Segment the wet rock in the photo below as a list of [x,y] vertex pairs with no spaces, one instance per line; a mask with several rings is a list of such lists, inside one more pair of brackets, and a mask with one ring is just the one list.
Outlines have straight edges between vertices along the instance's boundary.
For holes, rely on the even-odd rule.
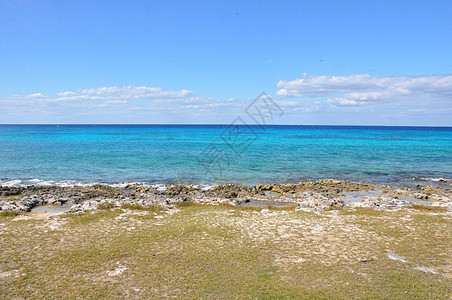
[[[345,204],[339,195],[344,192],[369,191],[377,188],[385,192],[421,199],[430,199],[447,203],[452,203],[452,191],[434,186],[424,186],[419,185],[417,190],[358,183],[352,183],[336,180],[321,180],[313,182],[301,182],[297,184],[274,184],[257,185],[252,187],[230,184],[224,184],[216,186],[208,190],[204,190],[196,186],[168,186],[163,192],[154,188],[136,184],[127,185],[125,192],[106,185],[98,185],[86,187],[31,186],[24,188],[18,188],[0,187],[0,192],[4,194],[21,194],[13,201],[0,198],[0,210],[13,210],[21,212],[26,212],[39,205],[61,205],[68,202],[76,203],[71,211],[76,212],[96,210],[100,203],[110,203],[115,207],[119,207],[123,204],[138,204],[143,206],[158,205],[165,209],[169,209],[178,203],[190,201],[197,203],[218,205],[217,204],[237,205],[250,201],[273,203],[292,203],[298,205],[300,209],[311,210],[327,210],[341,207]],[[358,204],[350,204],[354,206],[385,208],[394,208],[407,206],[407,202],[401,200],[396,197],[388,195],[382,198],[368,197]]]
[[243,197],[243,196],[252,195],[253,193],[253,188],[251,187],[237,185],[231,184],[222,184],[224,185],[219,185],[212,188],[207,191],[213,194],[211,195],[222,196],[226,198],[236,198],[240,196]]
[[122,192],[117,189],[107,185],[95,185],[90,187],[85,187],[86,190],[90,190],[97,191],[104,194],[113,195],[118,195]]
[[0,196],[14,196],[19,195],[23,192],[24,188],[18,187],[1,187],[0,185]]
[[158,190],[154,187],[148,186],[144,186],[140,184],[133,184],[129,185],[126,185],[124,189],[127,190],[134,190],[138,192],[145,193],[153,192],[158,192]]
[[173,186],[170,186],[166,187],[165,191],[167,195],[172,196],[176,196],[182,194],[187,194],[194,190],[196,190],[197,189],[192,186],[184,186],[177,185]]
[[429,194],[432,199],[437,201],[446,202],[444,203],[452,202],[452,191],[451,189],[447,189],[440,187],[429,185],[425,187],[421,187],[425,193]]

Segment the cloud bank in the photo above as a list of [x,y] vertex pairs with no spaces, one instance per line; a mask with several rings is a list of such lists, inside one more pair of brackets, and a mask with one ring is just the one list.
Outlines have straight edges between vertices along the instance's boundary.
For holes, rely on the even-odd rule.
[[212,116],[223,110],[234,107],[235,99],[220,100],[215,98],[194,96],[192,90],[184,89],[173,91],[168,91],[158,87],[136,86],[129,85],[121,87],[105,87],[59,92],[54,95],[45,95],[41,93],[37,93],[26,95],[14,95],[0,100],[0,113],[3,109],[4,116],[10,115],[12,120],[17,115],[20,122],[31,123],[49,123],[68,122],[74,123],[92,122],[133,123],[188,122],[197,122],[198,117],[203,115]]
[[[149,87],[143,86],[137,87],[129,85],[124,87],[106,87],[87,89],[81,89],[74,91],[57,92],[54,96],[50,96],[39,93],[24,95],[13,95],[5,99],[0,100],[2,103],[11,105],[20,104],[33,103],[37,105],[51,103],[68,105],[75,102],[94,105],[97,104],[122,104],[132,102],[135,100],[144,100],[140,103],[180,103],[189,103],[210,102],[215,100],[213,98],[192,97],[193,91],[189,90],[170,91],[166,91],[158,87]],[[134,101],[138,104],[140,102]]]
[[452,75],[402,76],[374,76],[367,74],[361,74],[345,76],[325,76],[313,75],[309,76],[305,74],[302,78],[289,81],[280,81],[276,84],[279,89],[276,93],[277,96],[284,98],[315,98],[326,97],[327,103],[339,106],[354,106],[386,104],[403,105],[411,105],[416,106],[425,104],[426,105],[449,104],[449,109],[452,102]]
[[[279,81],[273,99],[284,111],[284,117],[277,120],[279,124],[379,125],[439,125],[452,126],[450,115],[452,115],[452,75],[400,76],[373,76],[366,74],[343,76],[305,75],[301,78],[288,81]],[[0,123],[182,123],[218,123],[227,124],[242,114],[254,98],[242,99],[221,99],[197,96],[193,90],[185,89],[171,91],[159,87],[137,86],[130,85],[119,87],[104,87],[57,92],[53,95],[46,95],[40,92],[26,95],[14,95],[0,99]],[[261,91],[256,91],[255,96],[259,95]]]
[[129,85],[124,87],[106,87],[87,89],[79,90],[75,92],[69,91],[57,94],[58,96],[63,97],[68,97],[73,98],[79,97],[82,95],[86,95],[91,98],[96,99],[107,97],[105,98],[111,97],[125,99],[163,99],[177,99],[187,97],[194,92],[190,90],[170,91],[165,91],[161,88],[155,87],[149,87],[143,86],[137,87]]

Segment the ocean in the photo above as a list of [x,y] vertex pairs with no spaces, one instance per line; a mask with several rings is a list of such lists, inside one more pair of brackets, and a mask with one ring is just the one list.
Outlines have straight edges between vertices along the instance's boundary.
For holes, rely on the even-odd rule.
[[380,127],[358,126],[310,126],[184,125],[0,125],[0,185],[7,186],[58,184],[64,186],[101,183],[116,184],[139,182],[156,185],[177,184],[197,184],[209,186],[224,183],[232,183],[249,185],[271,183],[293,183],[323,179],[334,179],[405,186],[410,186],[416,181],[424,181],[428,184],[452,179],[452,127]]

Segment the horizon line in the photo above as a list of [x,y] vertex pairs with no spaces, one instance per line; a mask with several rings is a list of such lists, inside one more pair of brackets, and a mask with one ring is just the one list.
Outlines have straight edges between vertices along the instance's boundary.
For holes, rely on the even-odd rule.
[[[106,126],[171,126],[228,126],[233,125],[232,121],[231,123],[10,123],[0,124],[0,126],[69,126],[97,126],[101,125]],[[264,125],[256,124],[235,124],[235,126],[253,126],[257,127],[274,126],[323,126],[350,127],[419,127],[434,128],[432,127],[451,128],[452,125],[363,125],[365,124],[357,125],[349,125],[343,124],[339,125],[329,124],[262,124]]]

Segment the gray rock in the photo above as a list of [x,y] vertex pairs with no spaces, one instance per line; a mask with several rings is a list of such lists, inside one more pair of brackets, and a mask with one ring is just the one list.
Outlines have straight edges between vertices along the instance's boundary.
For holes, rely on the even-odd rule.
[[362,202],[353,202],[348,204],[347,207],[352,208],[360,207],[364,207],[378,209],[397,209],[413,205],[411,203],[405,200],[400,199],[396,196],[386,195],[374,196],[364,197]]
[[298,209],[303,210],[315,211],[324,210],[330,209],[336,207],[342,207],[344,203],[340,198],[327,197],[319,193],[313,192],[303,192],[294,194],[294,198],[293,202],[299,205]]

